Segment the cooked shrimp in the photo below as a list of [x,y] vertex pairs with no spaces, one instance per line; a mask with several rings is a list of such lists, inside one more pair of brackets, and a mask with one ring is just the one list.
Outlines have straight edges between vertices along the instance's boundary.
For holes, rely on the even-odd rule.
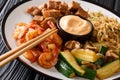
[[23,23],[18,23],[20,24],[17,24],[15,31],[13,35],[13,36],[16,40],[16,42],[18,46],[25,42],[26,42],[25,37],[26,34],[28,30],[27,24]]
[[35,49],[32,49],[28,50],[23,54],[25,58],[26,58],[32,62],[35,62],[41,53],[39,50]]
[[47,23],[51,29],[56,29],[56,27],[52,21],[48,21]]
[[23,35],[24,37],[28,29],[26,28],[28,27],[22,26],[16,26],[15,32],[14,32],[13,36],[15,39],[19,39],[23,37]]
[[23,37],[17,40],[16,41],[17,46],[19,46],[24,43],[26,42],[25,38]]
[[44,41],[40,43],[40,45],[42,49],[43,52],[49,51],[48,48],[49,41],[48,43],[48,41]]
[[28,28],[26,26],[23,31],[22,31],[18,37],[19,38],[20,38],[24,37],[28,30]]
[[39,65],[43,67],[48,69],[49,68],[53,67],[57,62],[58,58],[57,57],[53,57],[55,56],[50,52],[43,52],[38,59],[38,61]]
[[39,64],[40,65],[45,68],[50,68],[54,66],[57,62],[58,57],[59,53],[59,49],[57,48],[55,44],[48,44],[46,48],[45,46],[46,50],[45,48],[46,52],[43,52],[40,56],[38,60]]
[[[38,61],[39,65],[42,67],[46,68],[50,68],[54,66],[57,62],[60,49],[60,47],[62,44],[62,40],[58,34],[56,33],[53,34],[49,37],[47,38],[35,47],[31,49],[26,51],[23,55],[23,56],[31,62],[35,62]],[[16,29],[14,36],[14,38],[15,38],[18,45],[22,45],[21,44],[26,42],[38,36],[39,35],[41,35],[46,29],[43,25],[41,28],[41,24],[40,26],[37,22],[33,21],[31,23],[24,26],[24,24],[19,24]],[[48,21],[47,25],[49,25],[49,29],[53,29],[57,27],[51,22],[53,21]]]
[[38,27],[35,29],[39,32],[37,33],[41,35],[45,30],[41,27]]
[[38,36],[38,31],[31,28],[29,28],[29,29],[25,36],[26,41],[28,41],[32,39],[37,36]]
[[63,41],[62,40],[60,36],[56,33],[54,33],[54,34],[50,36],[54,44],[55,43],[59,48],[61,46]]
[[55,43],[51,43],[46,41],[44,41],[40,44],[43,51],[44,52],[48,52],[49,51],[56,55],[58,55],[59,51],[59,50]]
[[[57,46],[61,46],[62,44],[62,40],[60,36],[56,33],[55,32],[52,36],[51,34],[52,41],[56,43]],[[48,21],[47,23],[50,27],[51,29],[55,29],[56,27],[52,21]]]
[[53,43],[52,43],[48,45],[48,48],[50,52],[55,56],[53,57],[58,57],[60,49],[58,49],[56,45]]

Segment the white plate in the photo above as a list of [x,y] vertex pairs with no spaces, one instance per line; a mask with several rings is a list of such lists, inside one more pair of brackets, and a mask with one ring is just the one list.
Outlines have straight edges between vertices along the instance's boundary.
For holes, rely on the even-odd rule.
[[[24,22],[29,23],[31,21],[32,17],[28,14],[25,12],[28,7],[31,6],[38,6],[44,3],[44,2],[48,2],[48,0],[34,0],[30,1],[27,1],[23,3],[20,3],[15,6],[9,11],[8,12],[8,13],[5,18],[3,22],[2,29],[3,38],[6,44],[9,49],[14,49],[16,46],[15,41],[12,36],[13,34],[14,28],[15,30],[15,26],[17,23]],[[31,64],[33,63],[31,63],[21,55],[20,57],[19,55],[19,59],[26,64],[31,67],[35,70],[37,70],[37,71],[45,74],[59,79],[68,80],[86,80],[83,78],[79,77],[71,78],[67,78],[57,71],[54,67],[50,69],[45,69],[41,67],[36,63]],[[120,18],[108,10],[105,9],[101,7],[91,3],[85,1],[77,0],[76,1],[80,2],[81,5],[83,9],[88,10],[91,12],[94,11],[99,11],[103,13],[105,15],[109,17],[111,17],[116,18],[119,22],[120,20]],[[106,80],[110,80],[115,78],[120,77],[120,73],[118,73],[116,74],[111,77],[106,79]],[[61,0],[64,1],[68,3],[72,2],[70,1],[72,0]]]

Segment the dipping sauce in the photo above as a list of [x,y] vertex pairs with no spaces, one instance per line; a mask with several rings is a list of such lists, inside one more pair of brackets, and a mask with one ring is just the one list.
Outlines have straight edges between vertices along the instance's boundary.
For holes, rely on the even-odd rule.
[[65,31],[71,34],[79,35],[83,35],[87,34],[91,31],[91,27],[90,23],[86,20],[83,19],[78,16],[72,15],[69,15],[61,17],[60,21],[59,22],[60,27]]

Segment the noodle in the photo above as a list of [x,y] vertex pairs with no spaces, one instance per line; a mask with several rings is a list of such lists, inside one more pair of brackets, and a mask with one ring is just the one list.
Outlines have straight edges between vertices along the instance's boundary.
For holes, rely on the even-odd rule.
[[109,49],[110,49],[114,51],[114,52],[118,54],[119,52],[120,54],[120,24],[117,20],[117,19],[112,18],[108,18],[108,17],[103,15],[102,13],[98,12],[92,12],[94,13],[90,13],[90,17],[88,19],[93,23],[94,27],[94,31],[93,38],[96,39],[97,42],[106,42],[109,44],[105,45],[109,47]]

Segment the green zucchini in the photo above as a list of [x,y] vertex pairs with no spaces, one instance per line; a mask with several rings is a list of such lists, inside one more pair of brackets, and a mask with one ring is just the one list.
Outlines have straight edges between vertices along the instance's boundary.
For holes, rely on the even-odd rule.
[[78,64],[82,64],[82,62],[83,60],[79,58],[75,58]]
[[81,66],[79,66],[79,65],[76,61],[74,57],[72,55],[68,50],[63,51],[65,52],[60,52],[60,57],[64,60],[65,60],[68,65],[73,69],[78,76],[83,76],[85,72],[84,69],[83,70]]
[[120,53],[118,55],[120,60]]
[[[96,76],[96,70],[90,69],[85,67],[81,67],[85,70],[85,73],[82,77],[92,80],[94,80],[94,79]],[[80,64],[82,64],[83,61],[85,61],[77,58],[76,61]]]
[[96,76],[96,71],[92,69],[86,68],[84,68],[85,72],[86,73],[82,76],[85,78],[92,80],[94,80]]
[[63,60],[59,58],[59,59],[56,65],[55,66],[58,71],[67,77],[70,78],[75,76],[75,72],[73,70],[70,66],[67,65],[69,64],[65,64],[67,63]]
[[73,49],[71,52],[74,57],[78,60],[81,60],[79,59],[90,62],[95,62],[98,58],[97,54],[93,51],[92,50],[84,49]]
[[105,54],[108,49],[107,47],[103,46],[102,46],[100,50],[100,53],[104,55],[105,55]]
[[105,63],[103,59],[99,58],[95,63],[97,65],[103,66]]

